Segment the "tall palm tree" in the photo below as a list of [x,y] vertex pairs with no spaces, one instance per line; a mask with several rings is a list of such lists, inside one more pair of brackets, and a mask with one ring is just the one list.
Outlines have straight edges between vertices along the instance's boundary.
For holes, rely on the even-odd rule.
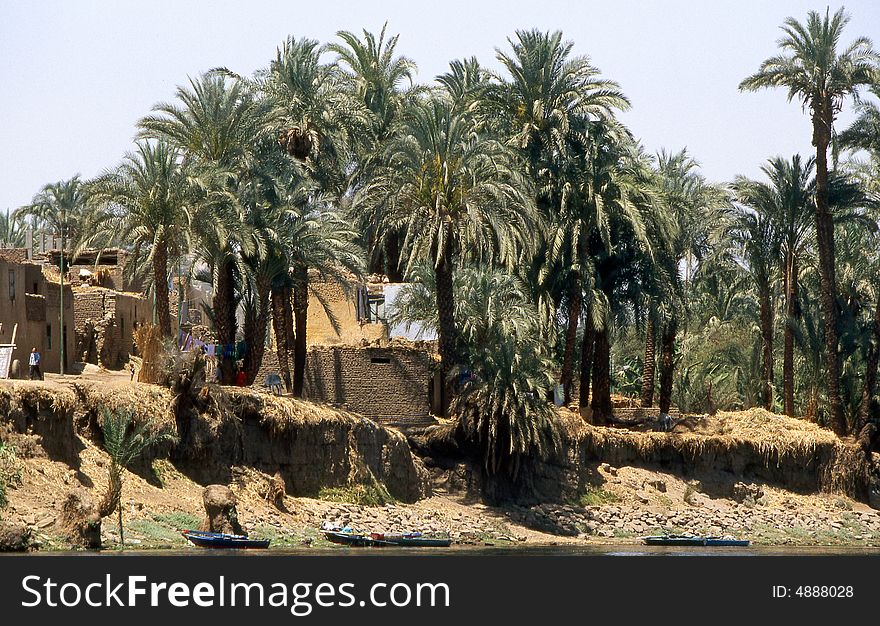
[[91,202],[98,209],[90,222],[94,232],[110,233],[116,242],[133,247],[137,256],[144,256],[152,268],[152,279],[159,327],[163,336],[170,337],[172,333],[169,303],[169,255],[179,256],[187,251],[191,216],[190,206],[194,198],[177,150],[166,143],[139,141],[134,153],[127,154],[123,163],[114,171],[108,172],[89,184]]
[[69,247],[78,248],[83,234],[82,226],[85,217],[88,197],[85,185],[78,174],[71,179],[48,184],[33,198],[31,204],[19,208],[16,212],[16,217],[32,216],[38,225],[53,237],[57,234],[60,239],[60,338],[60,373],[64,374],[66,357],[65,352],[65,342],[64,296],[65,252]]
[[[570,397],[575,341],[582,310],[585,274],[587,262],[584,238],[590,236],[592,227],[576,215],[586,206],[602,212],[602,203],[596,197],[601,189],[601,181],[572,181],[571,176],[582,170],[600,172],[607,177],[614,169],[608,158],[595,167],[588,161],[592,158],[600,159],[614,131],[625,135],[613,122],[614,112],[629,108],[629,103],[615,82],[601,77],[598,68],[592,65],[588,57],[572,55],[573,43],[562,41],[562,32],[519,31],[509,41],[511,52],[497,51],[497,56],[509,77],[496,76],[496,84],[485,91],[486,110],[503,121],[501,131],[509,137],[509,144],[522,152],[536,188],[536,201],[550,223],[558,223],[557,234],[573,227],[576,232],[564,252],[560,241],[546,243],[546,252],[536,261],[543,266],[541,272],[546,275],[552,265],[560,263],[564,276],[556,284],[552,298],[556,307],[565,299],[567,303],[567,322],[563,360],[559,380],[565,390],[566,401]],[[578,193],[588,195],[579,201]]]
[[[196,80],[190,80],[189,87],[179,86],[176,92],[178,103],[160,103],[154,107],[154,113],[139,121],[142,136],[165,140],[183,151],[185,162],[205,192],[193,218],[197,254],[211,268],[214,291],[212,306],[218,343],[226,345],[235,343],[237,327],[236,317],[237,303],[236,276],[243,272],[241,254],[254,254],[260,243],[259,236],[247,224],[246,213],[260,199],[262,186],[258,170],[261,164],[256,148],[275,139],[267,122],[269,104],[257,99],[244,81],[230,77],[222,72],[208,72]],[[232,364],[224,361],[223,374],[225,382],[231,382]]]
[[728,200],[722,190],[706,181],[699,171],[697,162],[684,149],[676,153],[661,152],[658,157],[657,177],[661,199],[667,217],[672,223],[671,236],[666,246],[658,250],[659,261],[669,279],[670,290],[667,296],[663,314],[664,322],[661,333],[659,409],[667,414],[671,405],[676,339],[683,320],[687,320],[686,290],[695,277],[701,263],[710,253],[716,240],[726,230],[728,221]]
[[838,53],[843,30],[850,18],[841,7],[832,17],[827,9],[824,18],[817,12],[811,10],[804,25],[793,18],[787,18],[782,28],[784,35],[778,43],[783,53],[763,61],[759,71],[740,82],[740,90],[753,90],[777,86],[787,88],[789,101],[797,97],[810,112],[813,126],[812,142],[816,149],[815,223],[820,264],[821,296],[824,316],[828,386],[832,428],[839,435],[847,434],[847,426],[840,391],[840,364],[834,252],[834,228],[828,200],[828,174],[827,151],[834,132],[834,122],[847,96],[857,96],[858,88],[877,81],[879,58],[868,38],[860,37]]
[[757,291],[759,310],[759,324],[762,343],[761,395],[764,408],[771,411],[773,407],[774,353],[774,312],[772,286],[774,271],[779,254],[779,237],[771,217],[765,213],[741,210],[735,218],[732,230],[733,238],[739,245],[745,269],[751,277]]
[[471,121],[443,97],[435,97],[412,110],[400,135],[391,142],[385,155],[386,165],[356,199],[356,206],[384,229],[399,230],[405,233],[404,247],[408,268],[425,261],[430,262],[436,274],[439,344],[443,367],[447,370],[463,362],[457,335],[453,279],[456,263],[476,260],[511,267],[518,259],[522,250],[528,248],[537,223],[536,211],[527,182],[519,173],[514,155],[498,141],[474,133]]
[[[407,57],[395,54],[399,35],[386,36],[387,22],[377,36],[363,29],[363,39],[348,31],[338,31],[337,36],[342,40],[328,45],[326,50],[336,54],[336,63],[343,74],[343,85],[348,85],[348,91],[369,111],[370,123],[367,132],[361,132],[354,146],[357,152],[357,165],[352,182],[356,189],[363,187],[382,164],[381,156],[386,146],[396,133],[405,112],[415,101],[423,90],[412,85],[417,68],[416,63]],[[370,268],[373,273],[385,273],[393,283],[402,280],[402,262],[401,257],[402,233],[389,229],[377,234],[374,223],[366,222],[361,224],[364,231],[363,239],[370,252]]]
[[783,398],[784,414],[791,416],[795,415],[794,398],[794,330],[800,317],[799,292],[799,269],[811,237],[814,207],[812,201],[815,192],[814,159],[803,161],[799,155],[795,155],[789,160],[778,157],[769,160],[761,169],[770,182],[754,181],[740,176],[732,185],[738,201],[756,211],[761,218],[769,221],[778,241],[782,271],[785,315],[783,365]]

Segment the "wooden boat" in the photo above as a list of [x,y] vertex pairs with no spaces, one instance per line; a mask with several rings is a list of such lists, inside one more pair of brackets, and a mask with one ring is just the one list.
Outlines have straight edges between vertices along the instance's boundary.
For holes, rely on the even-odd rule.
[[357,547],[384,547],[388,546],[411,547],[447,547],[451,545],[451,539],[423,537],[420,533],[396,534],[385,534],[373,533],[369,535],[354,532],[327,530],[322,530],[324,536],[333,543]]
[[188,541],[197,546],[206,548],[225,549],[264,549],[269,547],[270,540],[266,539],[265,540],[251,539],[245,536],[220,533],[205,532],[192,530],[182,530],[181,533]]
[[643,542],[648,545],[671,546],[698,546],[705,547],[709,546],[718,547],[744,547],[749,545],[750,541],[721,537],[705,537],[690,535],[659,535],[642,537]]

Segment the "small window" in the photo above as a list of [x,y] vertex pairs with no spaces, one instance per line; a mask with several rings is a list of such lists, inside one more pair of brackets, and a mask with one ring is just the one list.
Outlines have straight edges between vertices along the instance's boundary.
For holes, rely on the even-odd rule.
[[390,364],[391,360],[389,357],[371,357],[371,363],[376,364]]
[[47,324],[46,328],[47,350],[51,350],[52,348],[52,329],[51,325]]
[[125,334],[125,325],[124,318],[120,317],[120,325],[121,335],[124,336]]
[[16,274],[15,270],[9,270],[9,296],[11,301],[15,301],[16,278]]
[[34,282],[33,285],[33,289],[32,293],[34,294],[38,294],[40,293],[39,290],[38,282]]

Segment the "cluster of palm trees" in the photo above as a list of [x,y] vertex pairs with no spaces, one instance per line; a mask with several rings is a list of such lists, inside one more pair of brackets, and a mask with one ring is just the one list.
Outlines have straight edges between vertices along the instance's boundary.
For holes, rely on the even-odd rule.
[[[267,67],[246,78],[218,67],[178,88],[174,102],[159,105],[138,123],[137,147],[120,166],[95,179],[48,186],[21,215],[30,214],[82,246],[119,245],[131,250],[155,297],[157,324],[170,336],[169,273],[176,260],[186,255],[213,286],[212,321],[219,344],[236,342],[238,310],[242,310],[248,380],[259,368],[271,319],[285,385],[298,396],[302,392],[309,280],[315,273],[344,283],[370,270],[413,282],[395,315],[432,324],[462,432],[479,445],[489,473],[517,470],[520,458],[552,447],[552,416],[545,401],[556,390],[596,424],[613,418],[612,389],[631,390],[649,405],[667,413],[675,400],[685,408],[762,404],[777,408],[774,331],[783,327],[782,411],[823,416],[842,435],[853,423],[842,386],[862,383],[855,395],[862,420],[871,415],[880,339],[880,285],[873,277],[877,262],[874,212],[880,169],[879,109],[863,102],[858,122],[838,137],[833,124],[845,98],[867,84],[878,90],[878,57],[864,38],[841,50],[840,37],[848,18],[841,12],[785,22],[780,55],[767,60],[740,89],[785,86],[813,117],[816,157],[772,158],[763,169],[766,182],[738,178],[729,185],[709,183],[687,150],[649,155],[617,116],[630,105],[622,91],[557,32],[518,31],[496,55],[503,72],[493,74],[473,58],[455,61],[430,87],[414,84],[416,65],[396,52],[397,37],[341,32],[331,45],[290,37]],[[846,150],[868,150],[869,162],[837,161]]]

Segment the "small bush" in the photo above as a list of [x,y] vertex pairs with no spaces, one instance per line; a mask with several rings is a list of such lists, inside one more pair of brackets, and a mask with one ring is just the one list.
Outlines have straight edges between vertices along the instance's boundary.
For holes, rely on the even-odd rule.
[[0,508],[4,508],[8,505],[7,492],[7,488],[21,485],[22,479],[22,468],[17,456],[15,447],[9,444],[0,442]]
[[326,487],[319,489],[318,498],[326,501],[347,503],[371,506],[382,506],[396,501],[392,497],[384,486],[377,482],[373,484],[361,485],[362,484],[344,487]]
[[605,489],[599,488],[591,488],[579,496],[578,503],[582,506],[597,506],[607,504],[615,503],[620,501],[620,497],[616,494]]

